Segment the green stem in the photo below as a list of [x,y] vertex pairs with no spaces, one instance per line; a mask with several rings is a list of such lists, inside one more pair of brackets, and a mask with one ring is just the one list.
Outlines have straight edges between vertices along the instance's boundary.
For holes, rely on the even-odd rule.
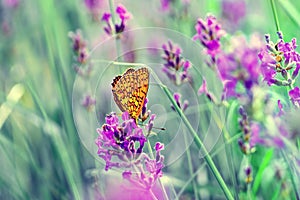
[[[192,176],[194,172],[192,171],[194,171],[193,168],[192,161],[191,157],[190,148],[187,148],[186,154],[187,154],[188,165],[190,176]],[[195,200],[196,200],[200,199],[198,198],[197,183],[195,179],[193,179],[192,181],[193,191],[194,189]],[[184,139],[185,143],[185,146],[188,147],[188,143],[187,141],[186,134],[183,134]]]
[[109,6],[111,14],[113,25],[115,25],[115,20],[116,22],[115,18],[114,9],[114,5],[113,0],[109,0]]
[[171,102],[177,112],[190,132],[194,138],[194,140],[198,148],[201,149],[204,154],[204,158],[207,163],[209,167],[212,171],[219,184],[223,191],[227,199],[234,199],[229,189],[225,183],[222,177],[214,163],[212,159],[201,140],[198,136],[196,132],[182,111],[178,106],[172,95],[166,86],[161,84],[161,87]]
[[281,31],[280,30],[279,22],[277,13],[275,5],[274,0],[270,0],[271,5],[274,18],[276,29],[277,32]]

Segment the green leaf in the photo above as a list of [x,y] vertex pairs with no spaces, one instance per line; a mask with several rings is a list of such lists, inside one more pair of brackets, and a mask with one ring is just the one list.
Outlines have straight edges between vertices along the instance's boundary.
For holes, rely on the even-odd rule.
[[264,171],[268,166],[271,160],[271,159],[273,156],[274,149],[269,149],[266,153],[259,168],[256,177],[255,175],[252,191],[254,196],[255,196],[257,192],[261,182],[263,179],[263,173]]

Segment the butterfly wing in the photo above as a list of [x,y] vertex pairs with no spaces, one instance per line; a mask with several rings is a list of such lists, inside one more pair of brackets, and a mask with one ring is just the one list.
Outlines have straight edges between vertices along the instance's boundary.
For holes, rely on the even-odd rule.
[[149,81],[149,72],[147,68],[141,68],[137,70],[130,68],[121,76],[115,77],[112,84],[112,92],[116,103],[122,112],[127,111],[133,119],[137,119],[141,112],[148,91]]

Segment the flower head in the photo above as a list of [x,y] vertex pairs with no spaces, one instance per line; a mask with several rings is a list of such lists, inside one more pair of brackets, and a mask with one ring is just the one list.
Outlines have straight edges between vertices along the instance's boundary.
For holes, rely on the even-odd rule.
[[246,2],[243,0],[223,0],[222,3],[222,15],[230,22],[234,24],[238,24],[241,19],[245,16],[246,12]]
[[[179,93],[174,93],[174,94],[173,96],[176,102],[176,103],[180,109],[184,112],[188,107],[189,103],[188,100],[184,100],[183,104],[181,101],[181,94]],[[175,112],[175,109],[173,105],[171,105],[171,107]]]
[[206,96],[211,102],[216,103],[217,103],[217,99],[216,98],[212,93],[208,91],[207,84],[206,80],[204,79],[203,78],[202,84],[198,90],[198,94],[201,95],[201,94],[205,94]]
[[225,31],[221,28],[221,26],[217,21],[215,17],[211,15],[208,15],[205,22],[202,18],[198,19],[197,23],[195,27],[195,28],[197,32],[195,36],[193,37],[194,41],[199,39],[201,43],[206,49],[208,54],[212,56],[214,58],[216,54],[220,52],[221,45],[220,41],[221,37],[225,35]]
[[84,38],[83,38],[80,30],[77,30],[76,33],[72,32],[69,33],[69,37],[70,37],[72,41],[72,45],[73,51],[76,57],[77,62],[80,64],[85,64],[87,61],[89,55],[88,50],[86,43],[86,39],[85,41]]
[[159,177],[162,177],[163,173],[162,170],[164,166],[163,161],[164,163],[164,156],[162,156],[160,152],[164,149],[164,145],[158,142],[155,144],[156,154],[155,159],[152,159],[147,155],[145,153],[141,159],[141,162],[138,163],[137,167],[140,171],[137,173],[132,173],[131,171],[127,171],[123,172],[123,178],[129,181],[131,184],[149,191],[154,185]]
[[300,91],[299,87],[295,87],[295,88],[289,91],[289,95],[293,104],[297,107],[299,108],[300,106]]
[[247,91],[250,91],[253,86],[258,84],[259,77],[260,73],[260,68],[259,61],[257,55],[261,46],[257,35],[253,34],[248,42],[244,35],[237,35],[232,37],[230,42],[231,46],[230,50],[226,52],[224,51],[219,54],[216,62],[218,71],[221,79],[223,82],[224,90],[226,97],[234,96],[236,97],[240,95],[236,91],[237,83],[241,83]]
[[245,181],[247,184],[251,183],[253,181],[252,174],[252,167],[251,166],[247,166],[244,170],[246,176]]
[[248,116],[246,110],[241,106],[239,109],[239,113],[241,117],[240,121],[239,119],[239,124],[241,129],[243,133],[242,137],[238,140],[238,143],[242,152],[245,154],[249,154],[255,151],[255,146],[258,144],[264,144],[265,142],[260,136],[260,127],[258,123],[253,122],[249,122]]
[[169,43],[161,45],[164,52],[163,56],[162,56],[165,61],[164,66],[162,70],[169,78],[171,80],[176,84],[179,85],[187,81],[191,81],[191,77],[188,73],[188,70],[191,66],[190,62],[184,59],[181,54],[183,50],[179,47],[175,45],[170,41],[167,42]]
[[88,10],[93,16],[94,19],[97,19],[99,15],[99,13],[101,9],[103,6],[104,1],[102,0],[84,0],[85,5]]
[[18,7],[20,3],[19,0],[3,0],[3,5],[9,8],[17,8]]
[[93,108],[96,103],[96,100],[89,95],[86,95],[84,98],[83,102],[82,100],[82,106],[84,107],[89,111]]
[[274,84],[280,86],[287,86],[293,84],[294,79],[297,77],[299,71],[300,65],[300,54],[296,50],[297,47],[295,38],[292,39],[291,42],[285,42],[281,33],[278,31],[278,35],[279,39],[278,42],[274,44],[270,39],[270,35],[266,35],[266,44],[264,48],[260,51],[258,55],[261,62],[261,70],[265,81],[270,85]]
[[[98,134],[98,138],[96,140],[96,144],[98,147],[98,155],[105,160],[106,164],[105,170],[107,170],[114,166],[122,166],[127,165],[126,160],[132,160],[137,158],[142,152],[146,139],[141,128],[136,125],[133,119],[129,115],[127,111],[122,114],[122,121],[124,122],[120,123],[118,118],[115,113],[112,113],[106,117],[106,122],[101,128],[97,129]],[[112,162],[112,158],[113,156],[118,158],[120,162]]]
[[105,22],[106,23],[106,27],[104,27],[104,31],[109,35],[118,34],[122,33],[125,29],[126,25],[126,23],[132,16],[126,9],[122,4],[119,4],[116,9],[116,14],[117,14],[119,18],[119,22],[114,22],[117,24],[113,24],[111,16],[111,13],[105,12],[102,16],[101,20]]
[[161,4],[161,7],[163,11],[168,11],[170,8],[170,0],[160,0]]

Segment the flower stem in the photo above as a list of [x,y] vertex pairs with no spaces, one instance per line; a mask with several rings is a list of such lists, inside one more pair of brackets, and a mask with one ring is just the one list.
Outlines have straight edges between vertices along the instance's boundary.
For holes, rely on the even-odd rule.
[[199,149],[201,149],[204,154],[204,158],[208,165],[209,166],[218,182],[224,193],[227,198],[228,199],[232,200],[234,199],[229,189],[225,183],[222,177],[214,163],[212,159],[201,140],[198,136],[196,132],[182,111],[178,106],[172,95],[166,86],[161,84],[160,86],[167,96],[171,102],[177,112],[190,132],[194,138],[196,144]]
[[[190,174],[190,176],[192,176],[194,172],[192,162],[190,150],[191,149],[187,148],[186,153],[187,154],[188,166]],[[198,196],[197,184],[196,179],[193,179],[192,181],[193,191],[194,189],[195,200],[198,200],[199,199]],[[183,134],[184,139],[185,143],[185,147],[188,147],[188,143],[187,141],[186,134]]]
[[274,18],[276,29],[277,32],[281,31],[280,30],[279,22],[277,13],[275,5],[274,0],[270,0],[271,5]]

